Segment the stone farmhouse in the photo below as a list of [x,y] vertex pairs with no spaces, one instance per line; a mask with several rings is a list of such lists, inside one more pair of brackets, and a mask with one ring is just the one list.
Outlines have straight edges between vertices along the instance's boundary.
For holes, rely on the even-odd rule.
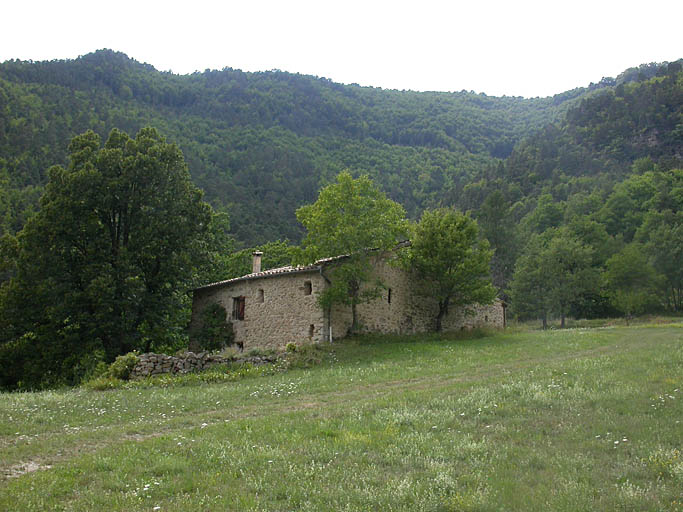
[[[317,297],[330,283],[329,270],[346,256],[321,259],[311,265],[294,267],[290,266],[261,271],[262,252],[254,252],[252,274],[206,285],[193,290],[191,329],[200,326],[202,309],[217,302],[225,309],[232,324],[236,343],[244,349],[282,349],[289,343],[333,341],[346,335],[352,323],[351,307],[337,306],[325,311],[318,304]],[[415,278],[412,274],[389,263],[390,254],[372,256],[374,271],[385,287],[381,297],[369,303],[357,305],[357,314],[364,332],[406,334],[433,331],[437,309],[436,302],[415,293]],[[500,300],[490,305],[474,305],[460,309],[452,307],[442,321],[442,329],[446,332],[485,326],[499,328],[505,327],[505,304]]]

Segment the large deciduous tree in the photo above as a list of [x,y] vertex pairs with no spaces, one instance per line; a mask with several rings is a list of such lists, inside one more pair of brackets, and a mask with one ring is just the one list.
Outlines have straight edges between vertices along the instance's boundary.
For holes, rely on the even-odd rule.
[[517,262],[510,286],[510,294],[513,311],[520,317],[534,317],[542,319],[543,329],[547,327],[548,313],[558,313],[561,318],[561,326],[565,327],[565,317],[571,304],[583,294],[597,290],[600,282],[599,272],[592,264],[593,248],[583,243],[568,228],[548,229],[542,234],[533,236]]
[[403,207],[390,199],[365,175],[354,179],[349,172],[341,172],[336,182],[322,189],[316,202],[299,208],[296,213],[297,218],[306,229],[300,252],[295,259],[300,263],[310,263],[320,258],[346,255],[329,271],[330,285],[320,296],[320,305],[328,309],[335,304],[345,304],[351,306],[353,320],[350,332],[355,332],[359,327],[356,305],[367,302],[378,296],[381,290],[381,283],[372,280],[371,252],[391,250],[407,235],[407,224]]
[[19,379],[29,387],[76,381],[100,355],[108,360],[133,349],[145,350],[166,345],[181,331],[184,318],[180,313],[186,300],[185,289],[206,252],[206,237],[211,218],[211,209],[202,199],[202,192],[192,184],[181,152],[175,145],[166,143],[155,129],[145,127],[133,139],[121,131],[113,130],[102,148],[98,135],[90,131],[74,138],[69,146],[70,162],[68,168],[52,167],[40,210],[19,233],[14,275],[4,287],[0,304],[0,334],[2,367],[12,363],[19,371],[2,377],[4,387],[16,386]]
[[649,263],[643,247],[637,243],[631,243],[610,258],[606,265],[606,278],[611,300],[614,305],[625,314],[628,322],[633,314],[639,314],[650,308],[657,307],[656,291],[661,278]]
[[491,282],[490,265],[492,254],[487,240],[479,238],[477,222],[468,216],[452,209],[436,209],[423,212],[420,221],[413,226],[411,237],[411,245],[407,252],[407,258],[411,269],[418,275],[420,286],[418,291],[423,295],[434,298],[438,304],[438,309],[435,313],[435,328],[437,332],[442,330],[442,319],[448,313],[449,307],[466,306],[474,303],[487,304],[492,302],[496,294]]

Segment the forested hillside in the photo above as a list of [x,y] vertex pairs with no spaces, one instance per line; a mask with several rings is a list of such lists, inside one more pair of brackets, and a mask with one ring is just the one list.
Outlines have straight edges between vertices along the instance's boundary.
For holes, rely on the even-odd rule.
[[[74,60],[45,62],[8,61],[0,65],[0,182],[4,188],[0,206],[0,229],[17,232],[36,205],[50,165],[66,164],[67,146],[72,137],[91,128],[103,138],[115,127],[132,134],[145,125],[152,125],[182,149],[194,182],[204,189],[214,207],[228,210],[237,240],[250,245],[280,238],[300,239],[301,232],[293,214],[297,206],[314,200],[318,189],[344,169],[369,174],[414,217],[425,207],[442,203],[444,197],[454,198],[481,168],[509,155],[516,143],[551,121],[561,120],[567,108],[590,89],[578,89],[548,98],[491,97],[464,91],[457,93],[416,93],[337,84],[325,79],[281,72],[247,73],[231,69],[182,76],[159,72],[120,53],[104,50]],[[591,89],[607,86],[602,82]]]
[[578,197],[585,193],[608,193],[614,185],[628,177],[633,170],[632,166],[638,159],[648,159],[664,168],[679,167],[683,153],[683,78],[680,61],[660,68],[657,76],[609,87],[583,99],[567,112],[561,121],[548,124],[519,143],[508,158],[496,166],[483,167],[473,181],[465,187],[461,205],[477,211],[490,193],[504,192],[505,197],[527,213],[540,195],[550,194],[555,201],[579,201]]

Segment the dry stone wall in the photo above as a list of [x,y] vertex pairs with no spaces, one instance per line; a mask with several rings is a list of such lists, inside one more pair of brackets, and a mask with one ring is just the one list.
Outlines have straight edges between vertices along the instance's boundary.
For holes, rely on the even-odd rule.
[[274,363],[277,357],[261,356],[253,356],[241,358],[225,358],[218,355],[205,352],[194,353],[192,352],[187,352],[178,356],[171,356],[163,354],[147,353],[140,355],[138,362],[131,372],[130,378],[142,378],[155,375],[166,374],[182,374],[201,371],[209,368],[214,365],[230,363],[250,363],[256,365]]

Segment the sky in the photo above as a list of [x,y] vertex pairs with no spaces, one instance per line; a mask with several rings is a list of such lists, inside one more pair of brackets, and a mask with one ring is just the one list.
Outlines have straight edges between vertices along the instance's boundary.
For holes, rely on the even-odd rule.
[[586,85],[643,63],[673,61],[683,57],[683,1],[677,0],[583,0],[507,1],[489,0],[445,1],[325,0],[233,1],[119,0],[115,2],[7,0],[2,7],[3,24],[0,33],[0,62],[11,59],[42,60],[74,58],[102,48],[123,52],[133,59],[153,65],[156,69],[181,74],[227,67],[249,71],[281,70],[329,78],[336,82],[403,90],[432,91],[473,91],[494,96],[544,97]]

